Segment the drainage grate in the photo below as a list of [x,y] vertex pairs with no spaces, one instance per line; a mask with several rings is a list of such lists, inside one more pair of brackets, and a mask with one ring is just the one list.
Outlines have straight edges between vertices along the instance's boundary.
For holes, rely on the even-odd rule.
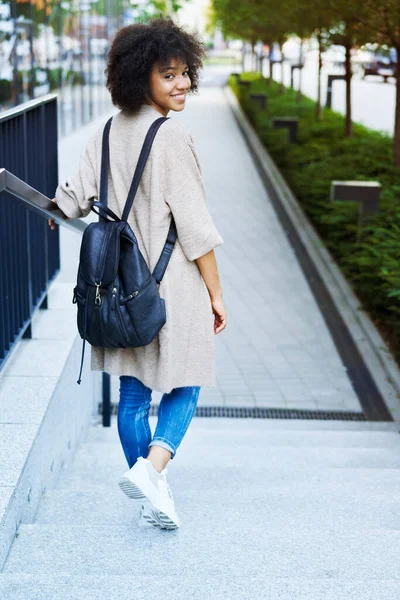
[[[198,406],[195,413],[195,417],[214,417],[237,418],[276,419],[297,419],[320,420],[357,421],[367,421],[363,412],[326,411],[291,409],[285,409],[261,407],[214,406]],[[157,416],[158,412],[158,405],[152,404],[150,407],[150,416]],[[111,408],[112,414],[116,415],[118,403],[112,403]],[[102,414],[102,406],[100,402],[99,407],[99,414]]]

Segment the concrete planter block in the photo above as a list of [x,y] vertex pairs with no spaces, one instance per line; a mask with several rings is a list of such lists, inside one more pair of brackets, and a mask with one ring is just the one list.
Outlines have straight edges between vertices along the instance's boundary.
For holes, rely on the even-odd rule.
[[332,181],[331,188],[331,201],[354,201],[359,203],[360,207],[360,214],[365,215],[372,215],[379,212],[379,204],[381,189],[381,185],[379,182],[363,181]]
[[290,143],[294,143],[297,139],[298,125],[298,118],[292,117],[277,117],[273,119],[273,128],[277,129],[280,128],[284,128],[288,130],[288,138]]
[[253,93],[249,95],[250,99],[256,102],[258,102],[259,105],[262,110],[265,110],[267,105],[267,94],[263,93]]
[[345,80],[345,75],[331,74],[329,75],[328,76],[327,92],[326,101],[326,107],[331,109],[332,105],[332,96],[333,82],[339,80]]
[[290,87],[293,88],[294,86],[294,71],[303,69],[304,65],[302,64],[295,64],[290,66]]

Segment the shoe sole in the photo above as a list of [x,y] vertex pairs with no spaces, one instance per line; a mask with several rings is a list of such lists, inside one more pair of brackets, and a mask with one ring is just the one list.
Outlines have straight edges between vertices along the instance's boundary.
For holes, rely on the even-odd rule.
[[156,508],[148,501],[148,506],[143,508],[142,515],[143,519],[154,527],[172,530],[173,529],[177,529],[178,525],[165,513]]
[[180,526],[165,513],[156,507],[137,485],[132,482],[129,478],[122,476],[118,482],[119,486],[124,493],[130,498],[136,500],[147,500],[147,506],[143,511],[143,518],[150,524],[156,527],[159,527],[167,529],[175,529]]

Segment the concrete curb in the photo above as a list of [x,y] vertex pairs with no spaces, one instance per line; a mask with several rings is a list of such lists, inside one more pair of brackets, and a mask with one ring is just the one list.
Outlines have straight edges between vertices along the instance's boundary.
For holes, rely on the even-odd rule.
[[249,145],[257,156],[266,176],[274,187],[281,203],[311,258],[337,309],[340,313],[352,337],[355,344],[363,358],[394,420],[400,422],[400,370],[398,366],[380,334],[363,308],[359,300],[352,289],[307,217],[245,115],[230,87],[225,87],[224,91],[232,110],[241,126],[243,132]]
[[[56,485],[62,468],[71,463],[79,444],[85,440],[90,426],[94,420],[96,407],[93,396],[93,375],[86,364],[82,385],[72,388],[79,370],[81,343],[79,336],[74,336],[59,375],[48,377],[14,374],[9,367],[13,365],[13,359],[21,356],[21,348],[17,346],[2,376],[0,384],[1,402],[4,406],[6,417],[1,420],[0,427],[2,434],[0,443],[3,459],[0,465],[1,482],[0,489],[0,571],[5,561],[20,523],[32,523],[43,493]],[[49,355],[43,359],[50,360],[51,353],[56,351],[52,344],[52,340],[47,340]],[[34,346],[34,340],[29,340],[24,347],[24,353],[30,343]],[[26,352],[22,359],[27,361]]]

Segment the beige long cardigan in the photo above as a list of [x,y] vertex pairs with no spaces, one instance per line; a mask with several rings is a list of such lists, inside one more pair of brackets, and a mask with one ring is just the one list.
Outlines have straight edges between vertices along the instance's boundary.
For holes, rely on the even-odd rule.
[[[177,226],[178,238],[165,274],[159,289],[161,297],[165,299],[167,322],[150,345],[138,348],[116,349],[92,348],[91,370],[103,370],[111,374],[135,376],[151,389],[166,392],[180,386],[216,386],[215,371],[213,316],[208,292],[195,260],[223,243],[208,210],[205,191],[198,157],[190,133],[178,122],[171,118],[158,129],[128,221],[137,237],[139,247],[151,271],[158,261],[168,233],[172,212]],[[110,132],[110,161],[108,205],[117,215],[121,216],[143,141],[151,123],[162,115],[151,106],[143,104],[132,116],[120,111],[114,116]],[[93,199],[98,198],[100,176],[102,128],[88,142],[81,159],[78,173],[59,184],[56,193],[57,204],[69,218],[79,218],[89,214]]]

